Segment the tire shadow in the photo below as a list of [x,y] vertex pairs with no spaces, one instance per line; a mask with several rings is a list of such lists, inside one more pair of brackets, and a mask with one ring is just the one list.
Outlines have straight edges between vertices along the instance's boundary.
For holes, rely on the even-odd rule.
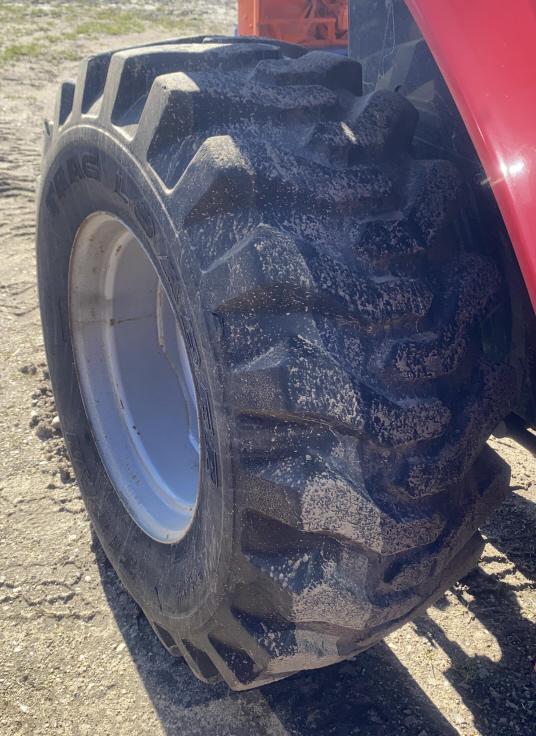
[[[536,504],[523,496],[514,492],[507,497],[483,529],[488,541],[508,559],[527,579],[536,584]],[[517,490],[515,486],[510,490]]]
[[[476,729],[483,736],[534,736],[536,720],[536,625],[524,615],[517,593],[533,590],[532,600],[536,600],[536,504],[516,493],[512,493],[497,510],[483,530],[489,542],[498,550],[498,554],[490,554],[485,550],[479,567],[456,586],[454,592],[461,604],[495,637],[501,653],[500,661],[495,661],[484,655],[469,656],[458,643],[449,639],[441,627],[428,614],[413,622],[415,630],[435,646],[441,647],[452,663],[445,675],[473,715]],[[435,605],[440,608],[448,605],[444,597]],[[489,569],[494,563],[498,563],[496,572]]]
[[[379,644],[355,659],[328,668],[301,673],[285,680],[251,691],[233,694],[224,683],[212,686],[197,681],[183,660],[172,658],[161,645],[142,612],[125,590],[105,555],[94,534],[93,547],[104,591],[118,627],[163,727],[169,736],[181,734],[211,736],[272,736],[286,733],[295,736],[314,734],[345,736],[361,734],[368,736],[416,736],[424,730],[428,736],[455,736],[456,731],[441,714],[385,644]],[[198,731],[192,721],[203,707],[217,713],[208,731],[206,725]],[[274,722],[278,723],[279,730],[274,730]],[[212,707],[219,702],[216,712]]]
[[497,662],[484,655],[468,655],[458,643],[449,639],[441,627],[427,615],[414,622],[415,631],[436,646],[441,647],[451,660],[451,666],[443,674],[459,694],[465,705],[472,712],[476,732],[482,736],[533,736],[536,714],[533,708],[535,695],[536,677],[534,673],[534,654],[536,650],[536,626],[523,617],[514,593],[508,586],[479,569],[463,580],[468,593],[476,598],[471,602],[463,602],[496,639],[501,650],[501,658]]
[[265,699],[291,735],[302,736],[313,733],[333,736],[368,735],[379,736],[406,735],[450,736],[457,733],[402,665],[386,644],[380,643],[351,661],[323,669],[306,672],[262,689]]

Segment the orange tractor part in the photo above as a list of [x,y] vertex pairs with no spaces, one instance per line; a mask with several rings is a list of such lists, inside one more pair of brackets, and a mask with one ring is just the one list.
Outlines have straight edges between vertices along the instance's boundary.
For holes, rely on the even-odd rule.
[[329,47],[346,46],[348,42],[348,0],[238,0],[238,27],[239,35],[267,37],[313,47]]

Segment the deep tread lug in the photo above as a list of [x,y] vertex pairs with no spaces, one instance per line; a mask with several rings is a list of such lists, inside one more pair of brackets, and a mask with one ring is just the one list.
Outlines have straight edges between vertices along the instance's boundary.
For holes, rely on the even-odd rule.
[[304,84],[321,86],[336,90],[346,90],[357,95],[361,94],[361,67],[356,61],[331,53],[319,50],[307,53],[291,62],[287,60],[264,61],[257,65],[254,74],[254,79],[263,84],[270,84],[286,86],[299,86]]
[[111,57],[111,53],[106,53],[91,57],[81,63],[77,79],[74,106],[77,115],[88,115],[97,116],[99,111],[99,105],[102,101],[109,66]]
[[383,160],[393,155],[394,149],[398,152],[409,149],[417,121],[416,109],[402,96],[388,91],[377,91],[366,97],[358,99],[347,118],[342,121],[319,122],[309,134],[306,145],[313,151],[324,156],[329,161],[334,161],[346,166],[354,166],[358,164]]
[[236,145],[231,136],[216,136],[209,139],[200,147],[171,194],[170,205],[176,214],[186,227],[208,217],[212,217],[230,212],[239,207],[244,207],[253,200],[255,193],[255,176],[253,167]]
[[407,511],[405,517],[397,519],[383,511],[370,496],[359,473],[353,479],[345,478],[311,450],[305,450],[304,454],[285,456],[276,461],[269,462],[263,461],[251,462],[245,465],[240,487],[249,489],[243,501],[257,512],[282,521],[291,526],[306,532],[329,535],[339,539],[358,544],[379,554],[391,555],[399,552],[433,543],[444,527],[444,520],[437,514],[419,518]]
[[74,81],[65,81],[62,84],[56,100],[56,108],[54,118],[54,126],[57,131],[63,126],[73,109],[73,105],[75,90],[75,85]]

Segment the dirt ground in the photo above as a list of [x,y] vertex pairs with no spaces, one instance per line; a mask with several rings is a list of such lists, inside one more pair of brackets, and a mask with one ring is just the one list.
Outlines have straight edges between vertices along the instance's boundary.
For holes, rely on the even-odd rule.
[[101,49],[203,30],[231,32],[234,18],[233,2],[211,0],[141,3],[85,2],[2,2],[0,6],[0,649],[0,735],[169,734],[229,736],[330,734],[507,736],[536,733],[536,463],[533,455],[510,440],[492,440],[494,446],[512,465],[511,494],[484,530],[488,542],[478,569],[446,594],[427,614],[351,662],[303,675],[245,694],[230,693],[224,685],[209,687],[198,682],[181,660],[170,659],[116,577],[94,538],[65,454],[48,385],[38,313],[34,268],[34,194],[39,168],[42,112],[51,106],[58,79],[73,76],[78,56]]

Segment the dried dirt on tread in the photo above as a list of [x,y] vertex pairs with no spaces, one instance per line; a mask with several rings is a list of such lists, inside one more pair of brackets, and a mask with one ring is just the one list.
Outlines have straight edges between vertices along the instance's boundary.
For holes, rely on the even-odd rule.
[[[445,595],[428,613],[353,661],[298,676],[252,692],[233,694],[224,686],[208,687],[196,681],[184,662],[169,657],[114,574],[93,537],[58,431],[44,360],[34,275],[34,193],[39,169],[42,110],[51,106],[58,80],[73,75],[77,65],[27,57],[0,68],[0,352],[0,733],[10,736],[17,734],[197,734],[222,736],[334,734],[494,735],[532,734],[536,717],[536,462],[529,452],[506,438],[491,443],[512,466],[511,494],[485,529],[488,543],[478,569]],[[221,18],[221,32],[232,31],[233,3],[190,1],[196,23],[181,23],[180,34],[197,33]],[[64,58],[166,36],[157,29],[133,36],[81,38],[64,43]],[[10,3],[14,6],[62,7],[62,3]],[[162,12],[163,2],[139,6]],[[55,42],[54,58],[62,57],[62,42]],[[21,38],[33,35],[21,22]],[[99,3],[97,7],[120,7],[120,3]]]

